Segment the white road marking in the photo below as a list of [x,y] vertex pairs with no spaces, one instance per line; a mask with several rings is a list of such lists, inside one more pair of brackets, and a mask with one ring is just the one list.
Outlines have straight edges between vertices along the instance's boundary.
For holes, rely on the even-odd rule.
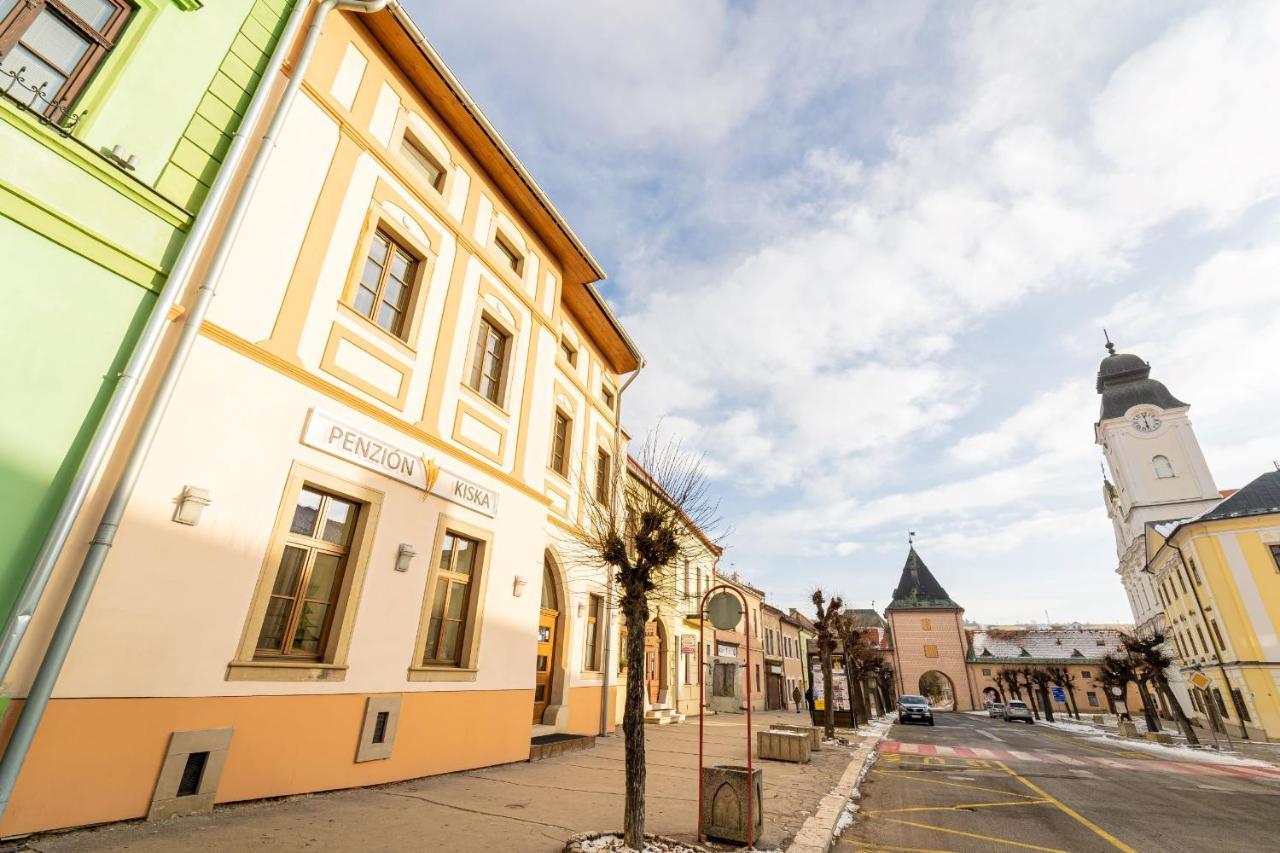
[[1003,743],[1005,742],[1004,739],[999,737],[992,733],[984,730],[980,728],[974,729],[977,733],[996,741]]
[[1082,769],[1071,769],[1070,771],[1073,775],[1078,777],[1096,779],[1098,778],[1096,774],[1090,771]]

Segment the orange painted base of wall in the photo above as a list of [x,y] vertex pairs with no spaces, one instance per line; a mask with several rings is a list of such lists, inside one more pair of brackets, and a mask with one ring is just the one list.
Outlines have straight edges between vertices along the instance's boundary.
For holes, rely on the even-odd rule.
[[[235,730],[216,800],[220,803],[370,785],[528,759],[530,744],[531,690],[404,693],[392,757],[358,764],[354,761],[368,694],[174,698],[66,699],[51,701],[0,828],[0,836],[143,817],[147,813],[172,732],[230,727]],[[6,712],[6,740],[22,702],[16,700]]]
[[[602,687],[589,686],[570,688],[569,707],[568,733],[583,735],[599,735],[601,720],[601,699]],[[621,696],[620,690],[616,684],[610,684],[610,701],[605,717],[607,725],[606,734],[614,731],[616,727],[615,721],[618,701]]]

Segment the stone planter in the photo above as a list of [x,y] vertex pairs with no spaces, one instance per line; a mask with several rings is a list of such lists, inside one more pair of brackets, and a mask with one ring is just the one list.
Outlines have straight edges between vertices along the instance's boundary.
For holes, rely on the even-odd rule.
[[703,806],[701,830],[704,836],[717,839],[742,843],[747,843],[747,797],[751,792],[752,820],[754,827],[751,840],[758,840],[763,832],[762,797],[762,769],[753,768],[750,786],[746,767],[722,765],[704,768],[701,782]]
[[1165,744],[1173,744],[1173,738],[1170,734],[1163,732],[1148,732],[1145,736],[1145,740]]
[[1118,731],[1121,736],[1130,738],[1134,738],[1138,737],[1138,731],[1135,723],[1131,721],[1120,721],[1118,725]]
[[811,740],[809,735],[790,731],[769,730],[757,732],[757,747],[758,755],[761,759],[787,761],[797,763],[808,763],[810,759],[810,746]]
[[804,734],[810,737],[810,747],[811,751],[817,751],[821,750],[822,738],[822,731],[820,727],[785,724],[771,724],[770,730],[788,731]]

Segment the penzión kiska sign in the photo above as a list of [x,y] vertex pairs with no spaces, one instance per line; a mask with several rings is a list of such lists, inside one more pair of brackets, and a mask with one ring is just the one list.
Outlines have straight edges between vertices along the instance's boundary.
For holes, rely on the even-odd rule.
[[418,452],[391,443],[348,424],[317,408],[312,408],[309,413],[302,440],[303,444],[492,517],[497,514],[498,493],[444,469]]

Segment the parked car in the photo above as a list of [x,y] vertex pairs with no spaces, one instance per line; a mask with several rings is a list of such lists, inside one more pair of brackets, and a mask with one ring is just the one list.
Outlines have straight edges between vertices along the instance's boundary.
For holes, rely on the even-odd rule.
[[998,719],[1003,718],[1004,704],[1000,702],[991,702],[988,708],[990,718],[996,718]]
[[918,695],[902,695],[898,701],[898,723],[904,723],[914,720],[918,720],[926,723],[931,726],[935,725],[932,710],[926,697]]
[[1017,700],[1010,700],[1006,705],[1004,709],[1002,718],[1007,722],[1011,722],[1017,720],[1025,721],[1029,725],[1034,724],[1033,716],[1031,710],[1024,702]]

